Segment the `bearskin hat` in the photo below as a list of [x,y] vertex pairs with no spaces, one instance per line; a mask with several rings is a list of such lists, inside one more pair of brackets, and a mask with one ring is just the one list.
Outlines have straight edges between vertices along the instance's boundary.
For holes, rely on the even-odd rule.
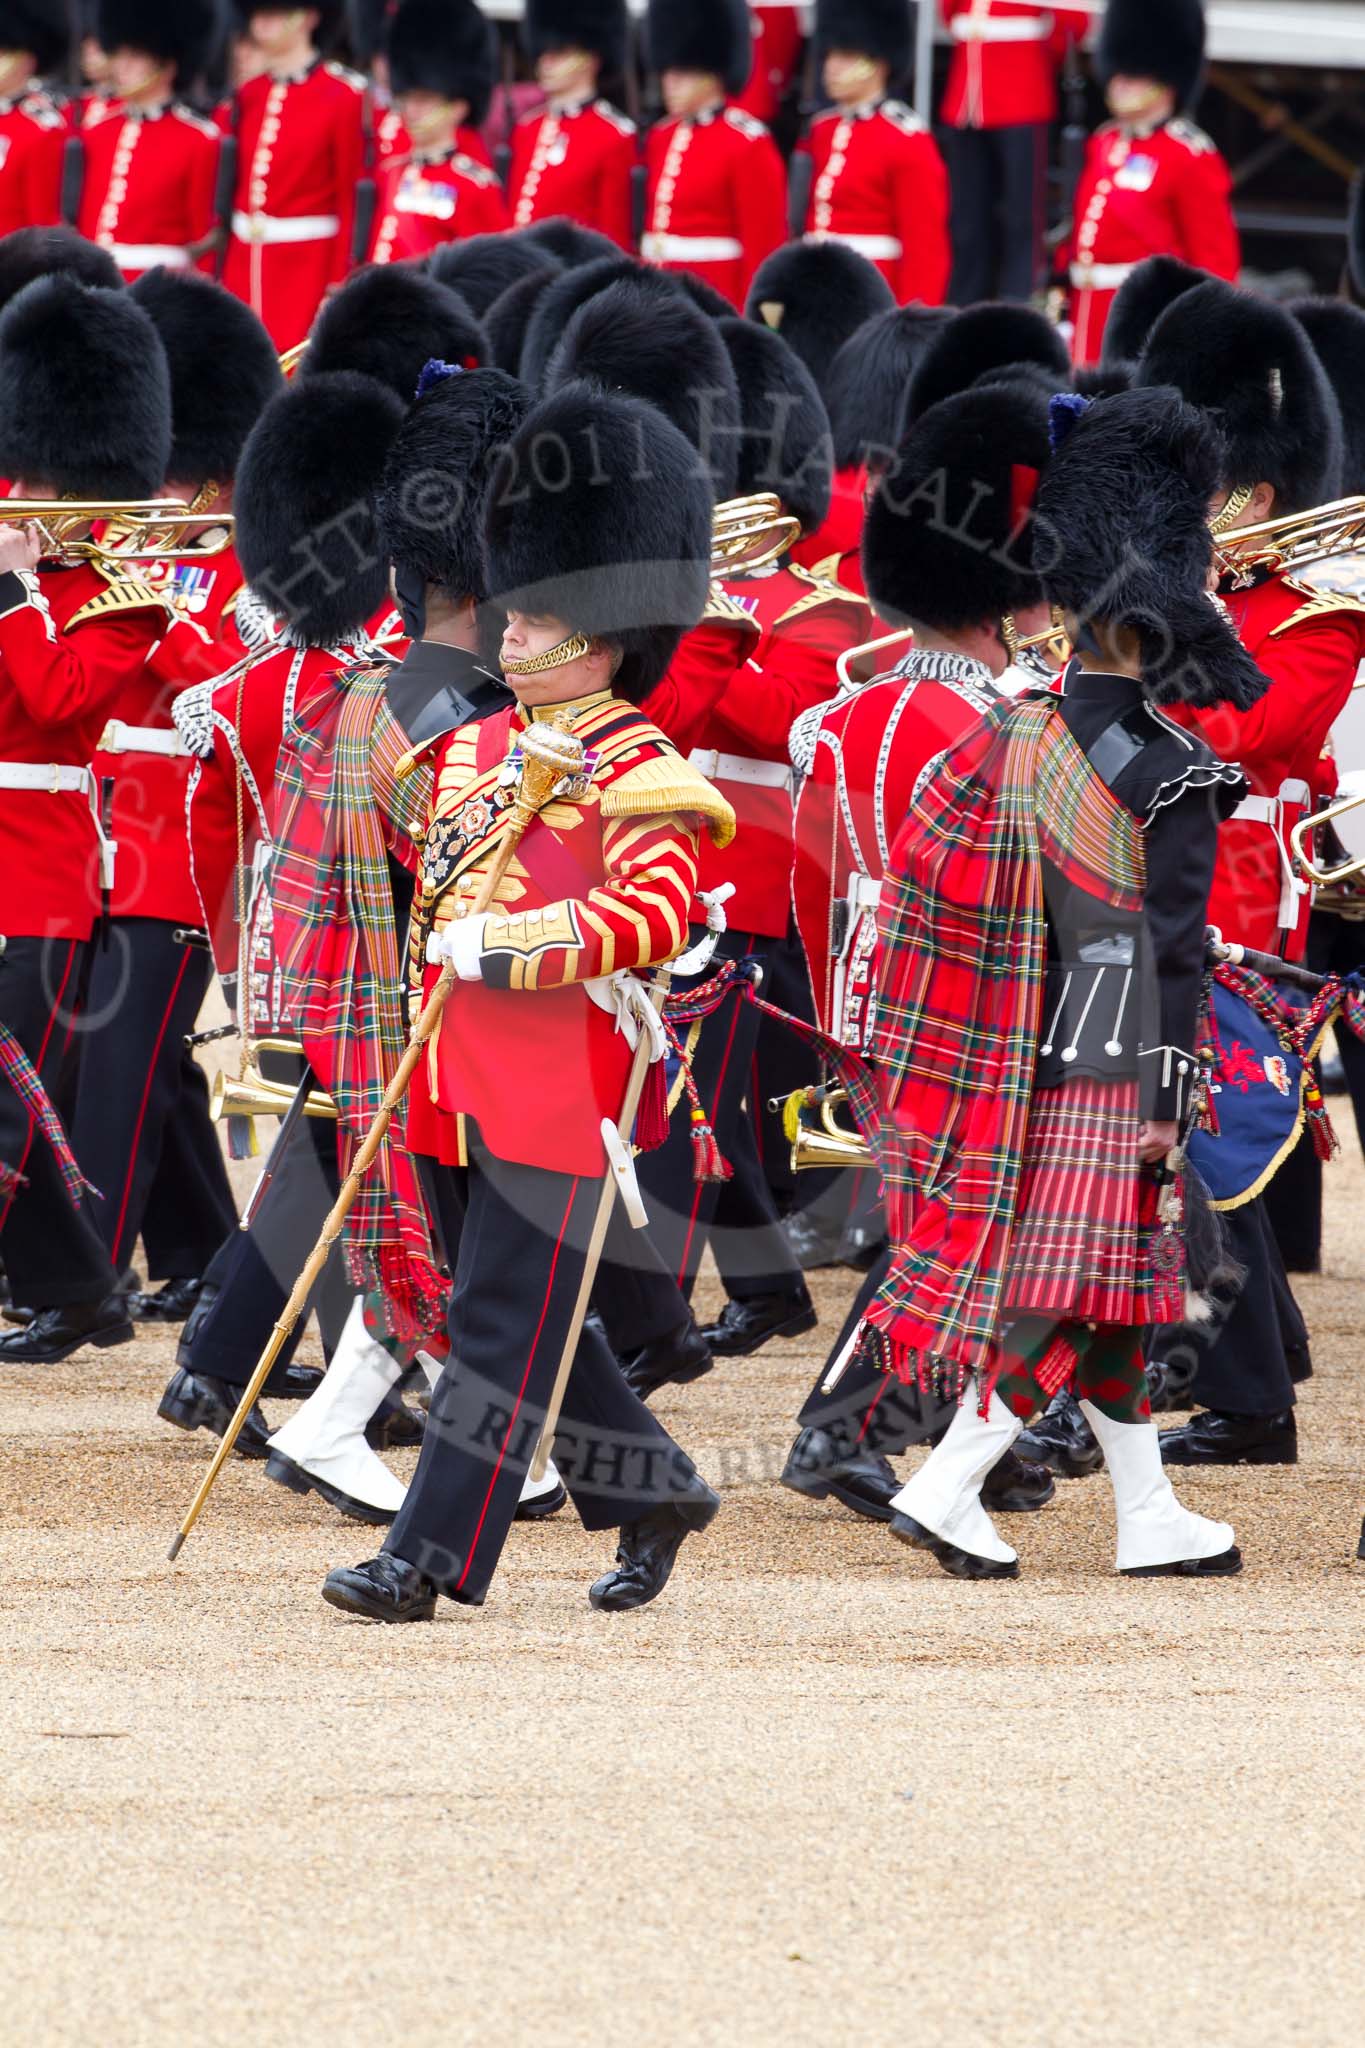
[[1346,283],[1357,302],[1365,302],[1365,176],[1358,171],[1352,183],[1348,207]]
[[1114,75],[1156,79],[1174,92],[1178,106],[1185,107],[1196,97],[1202,73],[1205,38],[1204,11],[1200,0],[1108,0],[1101,28],[1096,58],[1097,75],[1105,86]]
[[469,122],[478,127],[486,118],[496,75],[496,48],[492,27],[472,0],[402,0],[389,25],[387,48],[390,89],[395,98],[410,91],[430,91],[449,101],[465,100],[470,106]]
[[1340,487],[1343,494],[1365,493],[1365,309],[1340,299],[1308,298],[1289,302],[1288,309],[1306,333],[1333,390],[1342,422],[1342,461]]
[[926,410],[907,433],[869,502],[861,548],[867,591],[880,617],[900,623],[914,620],[949,632],[1038,603],[1041,594],[1033,559],[1033,502],[1049,457],[1048,400],[1035,388],[1010,383],[961,392]]
[[123,279],[114,259],[107,250],[81,236],[73,227],[61,225],[46,227],[25,227],[0,237],[0,309],[36,278],[61,272],[84,285],[116,291],[123,288]]
[[804,365],[778,334],[734,315],[716,324],[734,370],[739,394],[741,427],[735,495],[775,492],[788,512],[800,520],[803,534],[816,532],[828,515],[832,485],[832,456],[829,420],[817,387]]
[[106,52],[126,47],[175,64],[175,88],[186,91],[207,64],[223,31],[222,10],[215,0],[139,0],[98,0],[95,16],[95,30],[99,44]]
[[506,289],[489,307],[482,322],[489,346],[492,364],[514,375],[520,373],[528,325],[541,298],[560,273],[560,267],[556,264],[527,275]]
[[526,0],[521,33],[524,50],[533,62],[546,53],[568,48],[581,49],[597,56],[606,72],[619,72],[625,67],[628,33],[628,11],[624,0]]
[[260,598],[285,620],[291,640],[325,648],[351,636],[381,607],[388,588],[388,560],[378,536],[375,502],[389,451],[404,416],[404,406],[388,385],[351,371],[294,379],[269,404],[248,437],[239,466],[234,501],[237,552],[246,579]]
[[147,499],[161,491],[171,447],[172,409],[170,377],[165,354],[151,318],[126,292],[87,287],[61,272],[38,278],[13,298],[0,316],[0,470],[6,477],[44,483],[79,498]]
[[1070,393],[1052,400],[1054,452],[1037,499],[1035,551],[1046,597],[1082,623],[1128,628],[1140,639],[1144,686],[1155,701],[1206,706],[1223,701],[1244,709],[1265,692],[1265,680],[1239,642],[1230,620],[1206,589],[1213,545],[1207,510],[1225,472],[1227,459],[1214,418],[1168,387],[1137,389],[1092,402]]
[[610,284],[642,275],[642,265],[613,246],[611,254],[564,271],[537,299],[526,325],[519,374],[534,390],[540,387],[548,363],[570,322],[580,308]]
[[0,48],[27,51],[33,55],[38,74],[45,75],[57,69],[62,63],[67,53],[70,31],[69,12],[64,0],[0,0]]
[[517,380],[494,368],[462,373],[434,363],[424,372],[423,387],[389,450],[378,500],[379,535],[394,569],[425,585],[436,585],[453,599],[488,600],[489,588],[483,536],[483,503],[494,464],[519,430],[532,405],[531,393]]
[[776,330],[804,361],[822,392],[831,363],[843,343],[870,318],[897,305],[892,288],[869,260],[837,241],[808,244],[797,239],[772,252],[755,273],[744,308],[745,316]]
[[359,272],[321,306],[299,367],[299,378],[350,370],[385,382],[406,404],[412,400],[423,365],[435,357],[471,370],[487,362],[487,338],[461,295],[411,265],[375,265]]
[[912,377],[931,344],[955,316],[950,308],[913,304],[879,313],[851,335],[836,354],[824,384],[833,438],[834,460],[838,469],[855,469],[891,456],[900,437],[900,426]]
[[624,657],[615,682],[616,693],[638,704],[663,677],[683,632],[700,621],[707,602],[710,578],[712,496],[694,448],[655,407],[637,399],[569,383],[537,404],[497,466],[488,495],[485,526],[491,587],[499,604],[551,616],[575,631],[618,642]]
[[693,446],[712,480],[717,500],[735,495],[741,426],[739,389],[730,357],[718,330],[663,273],[643,270],[594,295],[572,318],[544,373],[547,392],[582,380],[606,392],[626,392],[655,406]]
[[730,95],[741,92],[748,80],[753,60],[753,35],[747,0],[649,0],[646,19],[645,44],[650,69],[659,74],[671,69],[717,75]]
[[1120,363],[1134,363],[1141,355],[1153,327],[1168,305],[1210,276],[1208,272],[1171,255],[1156,255],[1140,262],[1117,291],[1105,325],[1102,347],[1102,363],[1106,370]]
[[893,79],[908,71],[913,57],[913,23],[909,0],[816,0],[814,33],[816,45],[822,54],[832,49],[862,55],[887,64]]
[[[345,8],[347,44],[353,63],[367,70],[384,44],[386,32],[395,9],[395,0],[346,0]],[[232,0],[231,12],[239,18],[243,10],[244,0]]]
[[1026,306],[1004,302],[985,302],[964,310],[931,343],[913,376],[907,402],[907,425],[945,398],[969,388],[982,377],[1019,364],[1033,363],[1055,379],[1054,389],[1069,389],[1071,377],[1069,353],[1060,332],[1042,313]]
[[224,484],[234,477],[247,435],[283,381],[273,341],[260,319],[244,302],[201,273],[157,268],[146,273],[129,288],[129,295],[144,309],[157,329],[169,366],[172,401],[172,445],[166,475],[178,482],[199,485],[214,477]]
[[675,283],[701,312],[709,318],[717,321],[735,317],[735,305],[697,273],[685,270],[671,273]]
[[489,232],[443,244],[432,252],[426,271],[440,283],[458,292],[481,321],[492,303],[513,284],[533,273],[558,274],[560,267],[545,248],[502,232]]
[[584,226],[564,216],[550,216],[515,232],[515,239],[545,248],[566,268],[582,266],[608,256],[618,256],[622,253],[618,244],[598,231]]
[[1331,386],[1302,328],[1288,310],[1217,279],[1209,279],[1179,296],[1155,323],[1138,367],[1139,386],[1173,385],[1187,401],[1211,413],[1223,438],[1229,467],[1222,481],[1229,488],[1267,481],[1275,490],[1277,515],[1305,510],[1337,495],[1341,462],[1341,420]]

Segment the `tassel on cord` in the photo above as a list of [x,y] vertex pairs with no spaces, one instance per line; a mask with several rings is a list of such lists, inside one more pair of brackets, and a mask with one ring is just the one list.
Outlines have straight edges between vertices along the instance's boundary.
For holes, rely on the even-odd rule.
[[1340,1150],[1340,1142],[1336,1134],[1316,1076],[1310,1067],[1305,1078],[1304,1099],[1306,1122],[1311,1135],[1316,1156],[1325,1162]]
[[671,1020],[665,1014],[665,1032],[672,1052],[678,1061],[680,1074],[689,1104],[690,1131],[693,1154],[693,1179],[699,1183],[723,1183],[731,1179],[733,1169],[720,1152],[712,1126],[700,1099],[691,1066],[677,1031]]
[[666,1063],[662,1058],[654,1061],[647,1070],[636,1118],[634,1140],[637,1149],[643,1152],[655,1150],[666,1141],[669,1126]]

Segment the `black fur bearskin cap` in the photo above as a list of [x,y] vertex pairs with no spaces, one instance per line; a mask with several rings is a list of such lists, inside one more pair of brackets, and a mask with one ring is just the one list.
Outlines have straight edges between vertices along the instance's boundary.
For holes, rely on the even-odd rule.
[[985,375],[1021,364],[1034,364],[1051,376],[1058,391],[1070,388],[1071,368],[1067,347],[1058,329],[1043,314],[1031,308],[1004,302],[983,302],[960,313],[932,340],[911,380],[905,423],[907,427],[932,405],[967,389]]
[[1036,508],[1035,555],[1047,599],[1087,626],[1131,628],[1140,638],[1144,688],[1156,702],[1248,707],[1263,694],[1267,683],[1238,639],[1227,614],[1206,588],[1213,547],[1208,511],[1227,460],[1214,420],[1169,388],[1141,388],[1092,402],[1071,394],[1052,400],[1054,454],[1044,477]]
[[617,694],[639,704],[664,675],[684,631],[701,621],[710,585],[712,495],[692,446],[655,408],[639,400],[572,383],[536,405],[495,470],[487,499],[486,530],[490,582],[497,602],[506,608],[548,615],[574,631],[616,642],[624,655],[613,686]]
[[734,495],[774,492],[788,512],[800,520],[803,535],[813,534],[828,516],[832,486],[832,452],[829,419],[818,390],[803,363],[775,332],[734,316],[716,323],[736,377],[740,402],[741,432]]
[[649,69],[659,74],[671,69],[717,75],[730,95],[743,91],[753,62],[753,36],[747,0],[649,0],[645,26],[645,47]]
[[913,53],[913,18],[909,0],[815,0],[814,40],[821,55],[832,49],[859,54],[887,64],[893,80],[910,71]]
[[298,381],[348,370],[385,382],[405,404],[412,400],[424,364],[435,357],[471,369],[483,366],[489,357],[486,338],[471,310],[459,294],[409,264],[375,265],[361,271],[324,303],[316,318],[297,375]]
[[81,236],[75,229],[64,225],[44,227],[25,227],[0,237],[0,310],[36,278],[61,272],[68,275],[80,284],[115,291],[123,289],[123,278],[114,259],[107,250]]
[[388,560],[379,538],[375,502],[392,444],[404,417],[404,406],[388,385],[354,372],[335,372],[289,383],[267,407],[247,441],[239,468],[234,502],[237,551],[244,575],[258,596],[285,622],[291,641],[325,648],[353,637],[380,608],[388,592]]
[[172,447],[166,475],[178,482],[200,485],[212,478],[226,484],[234,477],[246,438],[268,402],[282,388],[283,380],[274,344],[262,321],[245,303],[201,273],[157,268],[142,275],[129,289],[129,295],[151,318],[161,339],[169,367],[172,398]]
[[1157,255],[1141,261],[1118,289],[1106,321],[1100,362],[1107,371],[1119,365],[1137,363],[1155,324],[1166,308],[1184,293],[1205,281],[1211,274],[1171,255]]
[[84,286],[69,274],[58,272],[37,278],[12,299],[0,317],[0,471],[9,478],[44,483],[80,499],[147,499],[161,492],[171,448],[172,414],[170,372],[154,323],[128,293]]
[[504,293],[527,276],[543,273],[558,275],[561,268],[545,248],[504,232],[491,232],[449,242],[433,251],[427,265],[428,274],[445,286],[458,292],[481,322],[492,304]]
[[1340,487],[1342,494],[1365,493],[1365,309],[1341,299],[1308,298],[1291,301],[1287,308],[1304,330],[1333,390],[1342,422],[1343,448]]
[[823,394],[830,366],[842,345],[874,315],[894,308],[897,302],[890,286],[870,260],[837,242],[812,243],[793,241],[773,252],[756,271],[745,305],[745,316],[776,330],[804,361]]
[[403,0],[389,24],[387,46],[390,89],[395,99],[410,91],[429,91],[448,101],[466,100],[470,108],[469,123],[478,128],[487,116],[496,74],[497,49],[494,31],[473,0]]
[[487,601],[489,586],[483,534],[483,505],[493,467],[520,429],[532,405],[531,394],[517,380],[494,368],[459,373],[447,365],[432,363],[424,373],[423,387],[390,447],[378,500],[379,532],[386,552],[399,574],[439,588],[451,599]]
[[909,388],[916,370],[931,345],[956,316],[949,307],[930,308],[913,304],[884,311],[865,323],[839,348],[825,381],[825,393],[831,425],[836,468],[884,467],[898,444]]

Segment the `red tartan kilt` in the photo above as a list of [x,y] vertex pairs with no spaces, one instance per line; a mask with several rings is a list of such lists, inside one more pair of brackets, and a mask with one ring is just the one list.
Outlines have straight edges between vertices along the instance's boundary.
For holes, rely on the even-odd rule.
[[1139,1121],[1137,1082],[1107,1082],[1080,1075],[1057,1088],[1036,1091],[1031,1102],[1003,1299],[1002,1323],[1018,1313],[1045,1313],[1064,1319],[1129,1325],[1179,1321],[1184,1313],[1183,1277],[1157,1274],[1151,1255],[1157,1229],[1155,1181],[1140,1170],[1137,1151]]

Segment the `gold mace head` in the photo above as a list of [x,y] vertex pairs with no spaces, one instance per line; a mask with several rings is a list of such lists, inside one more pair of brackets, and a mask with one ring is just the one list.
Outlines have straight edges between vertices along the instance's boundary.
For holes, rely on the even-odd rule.
[[580,736],[555,721],[532,723],[520,737],[521,769],[516,801],[518,806],[530,812],[537,812],[549,802],[563,782],[583,774],[586,760],[584,744]]

